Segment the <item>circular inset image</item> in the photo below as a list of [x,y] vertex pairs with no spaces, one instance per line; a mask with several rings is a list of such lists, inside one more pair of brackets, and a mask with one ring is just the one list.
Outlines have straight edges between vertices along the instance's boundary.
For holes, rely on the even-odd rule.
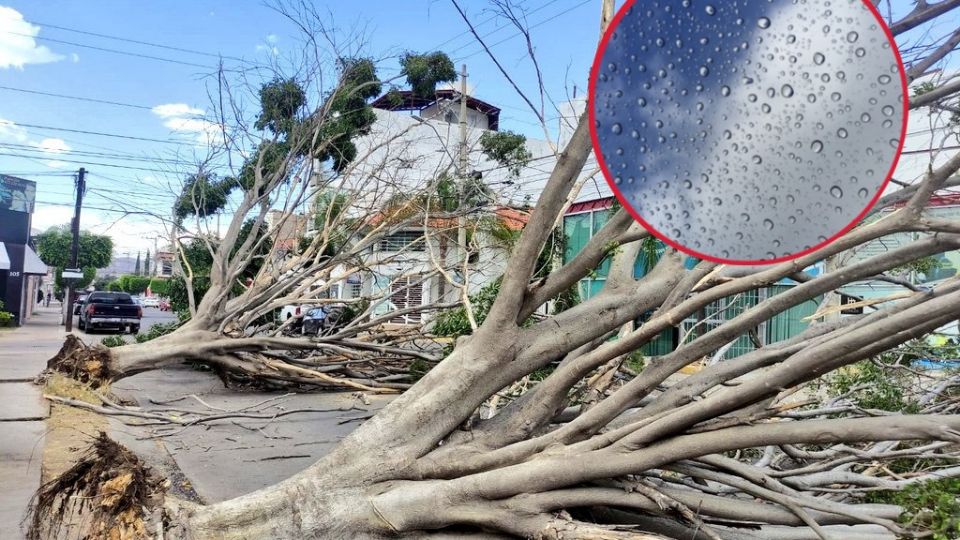
[[665,242],[696,257],[729,263],[756,264],[790,259],[820,247],[853,227],[882,193],[899,157],[906,126],[906,79],[893,38],[871,4],[862,0],[650,0],[628,2],[617,14],[602,42],[591,73],[589,105],[594,146],[606,178],[630,214]]

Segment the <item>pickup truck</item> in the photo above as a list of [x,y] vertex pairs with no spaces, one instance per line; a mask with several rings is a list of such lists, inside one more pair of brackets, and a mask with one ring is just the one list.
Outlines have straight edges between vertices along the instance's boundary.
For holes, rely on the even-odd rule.
[[89,294],[82,305],[79,316],[78,328],[87,332],[97,329],[112,328],[121,331],[127,330],[135,334],[139,331],[143,310],[133,299],[129,294],[125,293],[96,291]]

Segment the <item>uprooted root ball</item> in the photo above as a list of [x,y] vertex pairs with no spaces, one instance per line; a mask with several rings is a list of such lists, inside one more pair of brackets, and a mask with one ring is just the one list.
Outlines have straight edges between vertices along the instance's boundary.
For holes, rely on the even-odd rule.
[[98,346],[88,346],[73,334],[68,334],[64,344],[58,353],[48,361],[46,370],[63,373],[81,382],[89,384],[95,388],[110,380],[112,374],[110,367],[111,357],[108,349]]
[[73,467],[57,478],[40,487],[31,502],[28,518],[29,524],[28,536],[29,540],[76,539],[145,540],[153,537],[149,525],[151,508],[158,508],[162,501],[163,489],[160,481],[151,477],[149,470],[134,454],[109,438],[102,431],[88,452]]

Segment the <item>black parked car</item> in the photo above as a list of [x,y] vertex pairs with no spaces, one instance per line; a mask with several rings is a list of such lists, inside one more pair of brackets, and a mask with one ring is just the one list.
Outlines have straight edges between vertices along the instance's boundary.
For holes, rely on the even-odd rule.
[[134,334],[139,332],[143,310],[128,293],[102,292],[96,291],[88,295],[79,314],[78,328],[89,333],[94,329],[109,328],[118,329],[121,333],[127,329]]
[[344,313],[344,306],[329,305],[311,309],[302,317],[302,333],[305,335],[321,335],[330,333],[335,329],[341,326],[340,321]]

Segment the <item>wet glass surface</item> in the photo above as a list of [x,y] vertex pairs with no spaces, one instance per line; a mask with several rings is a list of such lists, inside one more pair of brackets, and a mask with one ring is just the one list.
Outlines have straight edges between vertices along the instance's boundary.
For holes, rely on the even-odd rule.
[[746,261],[780,258],[802,252],[839,233],[863,212],[881,187],[898,152],[904,112],[900,67],[883,28],[861,0],[748,0],[720,2],[662,0],[635,2],[615,28],[598,63],[592,104],[600,154],[613,183],[636,213],[662,236],[692,252],[723,260]]

